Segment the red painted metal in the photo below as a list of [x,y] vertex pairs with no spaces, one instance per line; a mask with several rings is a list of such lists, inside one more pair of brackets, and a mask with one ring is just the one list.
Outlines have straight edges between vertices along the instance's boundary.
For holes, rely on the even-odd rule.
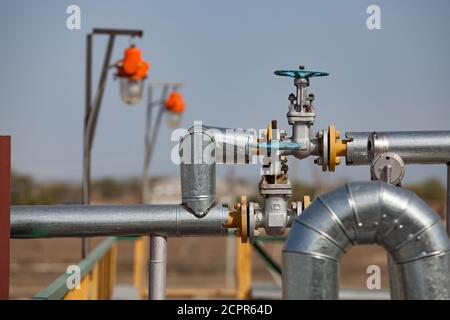
[[11,182],[10,141],[10,136],[0,136],[0,300],[4,300],[9,299],[9,275],[10,253],[10,214]]

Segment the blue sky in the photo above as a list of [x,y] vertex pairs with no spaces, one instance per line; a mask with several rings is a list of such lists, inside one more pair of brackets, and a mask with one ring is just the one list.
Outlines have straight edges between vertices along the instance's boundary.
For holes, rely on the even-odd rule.
[[[280,127],[289,129],[286,118],[288,95],[292,90],[291,80],[274,76],[272,71],[282,68],[295,68],[300,64],[330,72],[330,76],[312,81],[311,90],[316,94],[317,130],[334,123],[340,131],[405,130],[450,130],[450,36],[450,1],[363,1],[196,1],[56,1],[1,1],[0,6],[0,36],[1,40],[0,79],[0,134],[13,135],[13,168],[35,175],[40,180],[55,179],[77,181],[81,176],[82,127],[84,107],[85,36],[93,27],[138,28],[144,29],[144,37],[136,42],[152,65],[148,80],[178,80],[186,83],[183,92],[188,105],[182,125],[187,128],[196,120],[223,127],[264,128],[271,119],[277,119]],[[120,177],[140,174],[143,160],[144,104],[131,107],[124,106],[118,97],[118,83],[109,76],[93,149],[93,177],[111,176]],[[170,162],[170,151],[174,144],[170,140],[171,129],[164,127],[160,132],[152,168],[154,175],[178,174],[178,168]],[[419,180],[431,176],[443,178],[446,172],[444,166],[412,166],[407,169],[406,182]],[[354,180],[368,179],[369,167],[347,167],[340,165],[335,173],[322,173],[323,179],[346,178]],[[301,161],[291,160],[292,178],[310,181],[316,168],[311,159]],[[370,31],[366,27],[366,8],[372,4],[380,5],[382,29]],[[66,7],[72,4],[81,6],[81,30],[67,30],[66,25]],[[95,73],[98,77],[107,37],[95,38]],[[259,168],[239,166],[235,174],[257,180]],[[118,60],[129,42],[127,38],[119,38],[116,43],[113,59]],[[228,173],[226,167],[219,170],[219,174]]]

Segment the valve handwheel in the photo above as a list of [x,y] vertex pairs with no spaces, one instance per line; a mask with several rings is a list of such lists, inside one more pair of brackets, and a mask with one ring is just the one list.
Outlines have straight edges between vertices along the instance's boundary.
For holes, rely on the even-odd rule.
[[290,77],[298,79],[301,78],[308,79],[313,77],[317,77],[328,76],[329,74],[328,72],[313,70],[305,70],[304,66],[299,66],[301,67],[297,70],[276,70],[273,74],[280,76]]

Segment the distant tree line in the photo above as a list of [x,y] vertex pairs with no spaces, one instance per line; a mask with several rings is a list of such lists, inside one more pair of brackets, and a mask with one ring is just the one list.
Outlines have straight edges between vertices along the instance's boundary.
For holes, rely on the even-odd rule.
[[[81,187],[80,183],[57,182],[42,182],[36,181],[31,175],[19,173],[13,170],[12,179],[12,204],[16,205],[27,204],[76,204],[81,203]],[[138,178],[126,178],[122,179],[108,178],[93,180],[92,187],[92,198],[106,200],[117,200],[127,196],[139,197],[141,192],[141,180]],[[432,178],[419,183],[404,186],[415,193],[430,205],[444,204],[446,197],[446,190],[443,184],[437,179]],[[313,200],[316,193],[313,185],[307,183],[293,181],[293,191],[292,200],[302,200],[304,195],[311,195]],[[261,203],[262,199],[256,194],[249,197],[249,201],[256,201]],[[160,177],[152,178],[151,184],[158,184]],[[323,188],[329,190],[331,186]]]

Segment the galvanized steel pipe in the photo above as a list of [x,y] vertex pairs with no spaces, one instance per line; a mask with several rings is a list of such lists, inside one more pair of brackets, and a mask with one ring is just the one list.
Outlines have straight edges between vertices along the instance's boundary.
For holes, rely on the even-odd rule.
[[339,262],[350,246],[358,244],[380,244],[388,251],[392,258],[398,273],[400,297],[408,299],[450,299],[450,241],[440,221],[440,217],[412,192],[381,182],[361,182],[349,184],[319,197],[295,220],[284,249],[283,286],[283,297],[289,299],[337,299],[339,290]]
[[370,164],[371,158],[371,154],[375,153],[378,154],[388,152],[392,152],[397,154],[401,157],[405,164],[444,164],[450,161],[450,131],[408,131],[400,132],[376,132],[376,140],[369,139],[371,132],[346,132],[345,137],[350,140],[347,144],[346,165],[365,165]]
[[182,205],[190,212],[198,217],[204,216],[217,204],[216,195],[215,143],[213,137],[207,134],[202,126],[195,126],[190,128],[186,136],[180,142],[180,159],[181,157],[180,169],[182,200]]
[[165,236],[161,236],[152,236],[150,241],[149,264],[149,281],[148,290],[149,288],[148,297],[151,300],[164,300],[166,296],[166,276],[167,254],[167,239]]
[[226,206],[218,205],[211,209],[207,216],[200,218],[196,217],[181,205],[58,205],[50,206],[35,205],[31,206],[11,206],[11,238],[38,238],[73,237],[121,236],[158,235],[170,237],[212,235],[225,235],[227,229],[223,227],[227,217],[228,210]]

